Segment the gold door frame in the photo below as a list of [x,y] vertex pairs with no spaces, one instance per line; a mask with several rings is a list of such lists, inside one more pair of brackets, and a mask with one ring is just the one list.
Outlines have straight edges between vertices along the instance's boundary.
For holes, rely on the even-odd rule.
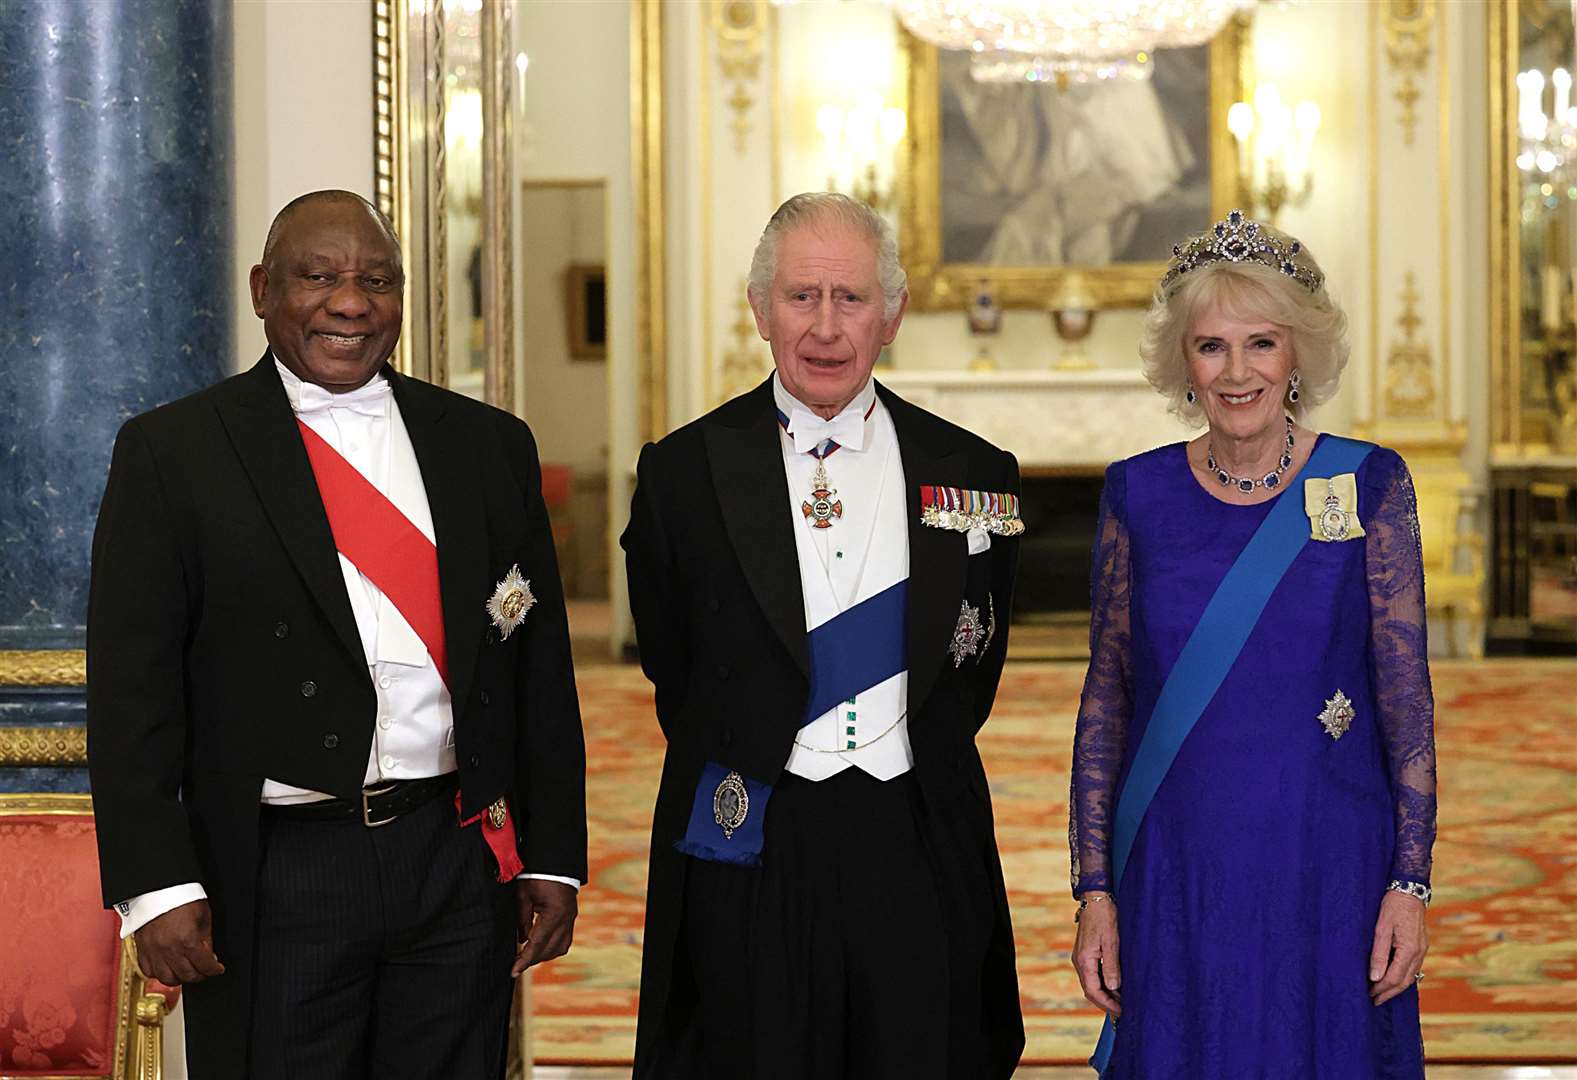
[[1491,365],[1490,392],[1490,442],[1492,458],[1520,455],[1524,449],[1521,412],[1522,367],[1519,208],[1520,181],[1515,163],[1518,146],[1517,121],[1512,111],[1516,98],[1515,82],[1519,61],[1518,30],[1520,13],[1517,0],[1489,4],[1487,46],[1489,145],[1489,276],[1490,310],[1489,342]]

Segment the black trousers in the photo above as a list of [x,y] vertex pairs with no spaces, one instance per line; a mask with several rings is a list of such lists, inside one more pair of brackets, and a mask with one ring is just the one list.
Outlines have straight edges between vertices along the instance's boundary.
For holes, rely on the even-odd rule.
[[684,947],[697,994],[691,1029],[680,1036],[666,1076],[688,1080],[926,1080],[948,1076],[949,1007],[946,932],[935,872],[919,830],[919,791],[911,773],[884,783],[852,767],[825,781],[809,782],[784,773],[767,807],[764,864],[759,870],[690,859],[685,899]]
[[498,884],[493,859],[476,828],[459,830],[452,800],[437,799],[385,826],[369,829],[356,819],[327,822],[284,821],[263,810],[257,913],[257,956],[250,1062],[250,1080],[498,1080],[503,1077],[517,920],[514,886]]

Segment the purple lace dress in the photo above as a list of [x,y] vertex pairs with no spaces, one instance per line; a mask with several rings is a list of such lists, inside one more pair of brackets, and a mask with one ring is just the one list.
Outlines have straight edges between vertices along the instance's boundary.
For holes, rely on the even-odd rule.
[[[1376,1009],[1368,998],[1367,961],[1381,898],[1392,878],[1428,884],[1435,827],[1433,703],[1427,663],[1424,593],[1415,498],[1410,475],[1396,452],[1376,447],[1357,472],[1360,539],[1307,543],[1276,588],[1232,669],[1188,736],[1139,827],[1121,883],[1113,883],[1108,870],[1111,821],[1129,767],[1163,683],[1219,581],[1275,503],[1235,506],[1215,498],[1194,479],[1181,443],[1113,464],[1107,471],[1093,565],[1091,661],[1083,692],[1074,746],[1070,822],[1073,893],[1117,888],[1123,1008],[1106,1078],[1278,1078],[1422,1078],[1423,1064],[1416,988]],[[1339,739],[1329,735],[1318,716],[1338,690],[1351,700],[1356,716]],[[1295,477],[1278,498],[1303,499],[1303,483]]]

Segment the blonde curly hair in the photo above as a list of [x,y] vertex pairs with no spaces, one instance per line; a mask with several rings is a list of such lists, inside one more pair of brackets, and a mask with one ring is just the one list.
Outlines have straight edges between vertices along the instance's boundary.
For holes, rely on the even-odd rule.
[[[1295,421],[1302,423],[1313,408],[1334,396],[1350,354],[1347,317],[1323,286],[1312,292],[1293,278],[1261,263],[1220,261],[1201,266],[1182,276],[1169,294],[1158,286],[1142,327],[1139,350],[1146,378],[1156,390],[1168,398],[1170,410],[1192,426],[1201,426],[1206,419],[1202,406],[1186,401],[1189,380],[1186,341],[1199,315],[1214,306],[1231,319],[1248,322],[1266,321],[1290,329],[1293,363],[1302,377],[1298,403],[1283,402]],[[1319,269],[1305,246],[1299,260]]]

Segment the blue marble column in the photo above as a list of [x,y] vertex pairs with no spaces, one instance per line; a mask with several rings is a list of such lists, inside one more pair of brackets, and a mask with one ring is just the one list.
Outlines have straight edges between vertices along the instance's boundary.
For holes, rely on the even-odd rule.
[[[82,649],[91,537],[115,434],[126,418],[215,382],[227,371],[232,347],[233,202],[231,0],[0,0],[0,650]],[[0,726],[82,723],[82,687],[31,689],[16,686],[16,660],[0,665]],[[82,784],[80,772],[41,778],[34,770],[0,769],[0,790]]]

